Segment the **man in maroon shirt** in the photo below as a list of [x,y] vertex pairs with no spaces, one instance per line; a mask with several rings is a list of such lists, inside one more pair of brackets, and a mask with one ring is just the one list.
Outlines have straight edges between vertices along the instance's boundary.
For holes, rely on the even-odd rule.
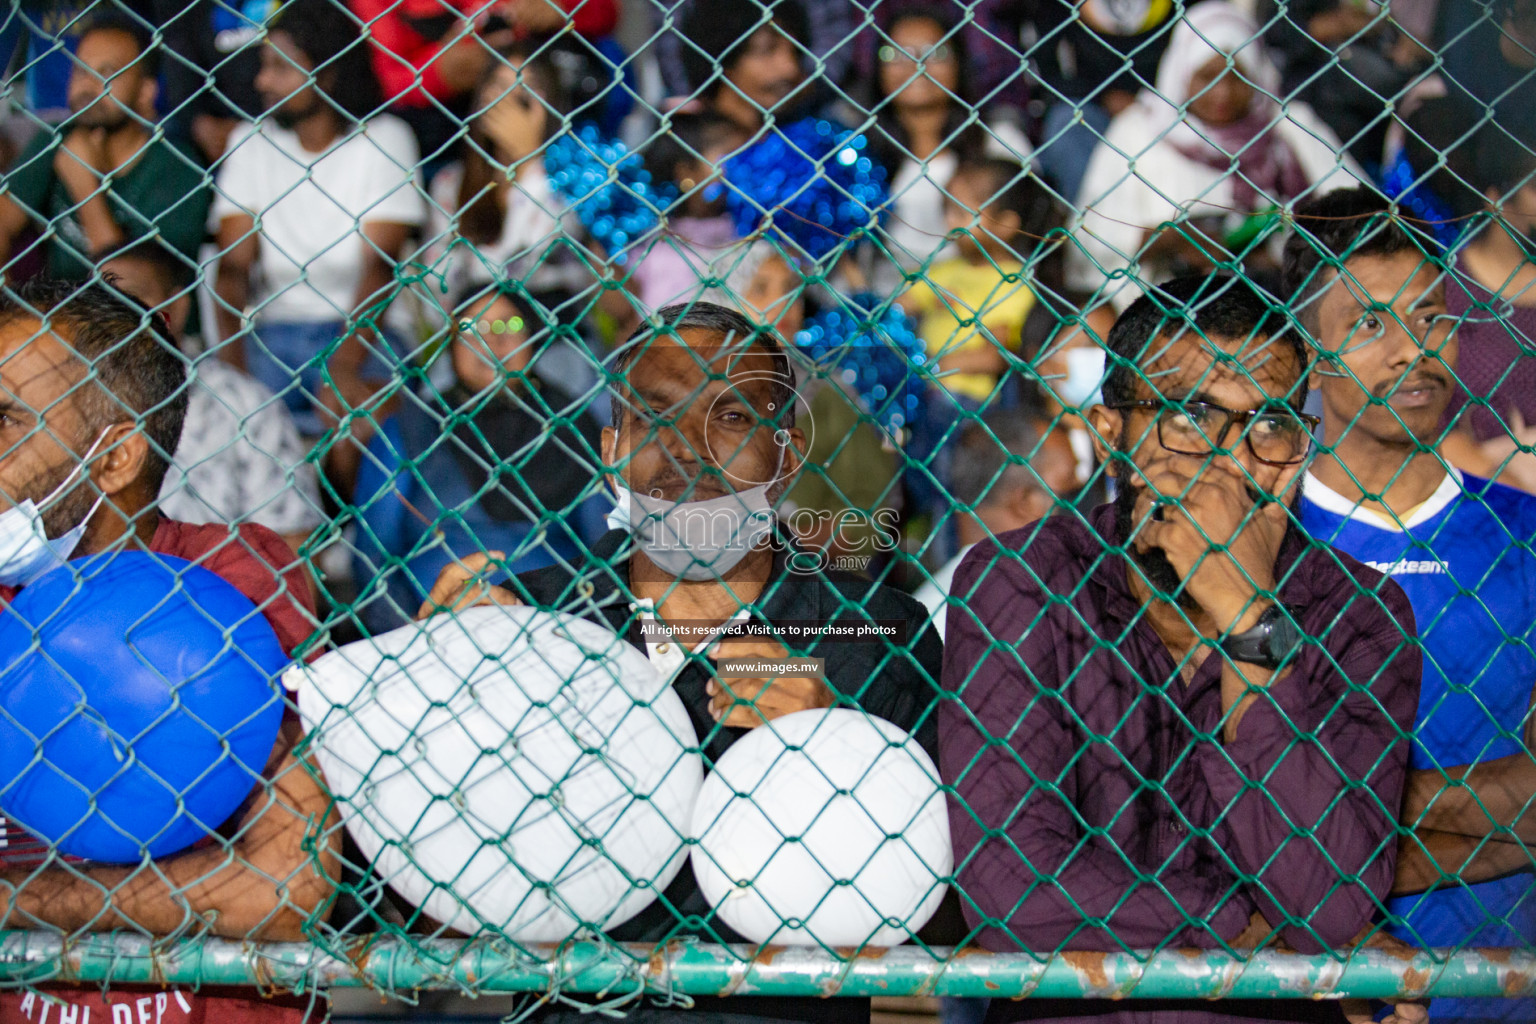
[[[191,560],[222,576],[258,605],[289,652],[312,631],[313,601],[307,577],[282,538],[257,524],[197,526],[160,519],[154,505],[186,412],[185,370],[178,350],[158,318],[101,284],[39,281],[0,296],[0,508],[9,516],[34,507],[48,544],[0,549],[0,602],[64,559],[135,546]],[[120,929],[153,936],[184,932],[197,917],[208,923],[187,934],[275,940],[302,938],[301,924],[329,896],[336,852],[323,837],[318,858],[303,849],[314,822],[324,822],[329,798],[291,752],[297,736],[286,724],[268,763],[266,777],[218,836],[151,866],[102,865],[49,859],[44,844],[0,819],[0,927],[76,932]],[[0,1024],[22,1021],[150,1019],[162,1022],[294,1022],[305,1018],[308,1000],[259,998],[255,992],[51,988],[41,991],[0,991]]]
[[[1259,296],[1234,277],[1180,278],[1136,302],[1114,325],[1103,404],[1090,411],[1100,455],[1116,480],[1117,500],[1082,517],[1052,517],[974,548],[955,575],[943,667],[948,699],[940,710],[940,771],[955,788],[951,824],[963,905],[982,945],[1001,952],[1251,946],[1275,939],[1306,953],[1346,945],[1368,931],[1392,883],[1396,829],[1419,687],[1420,662],[1409,603],[1396,584],[1338,552],[1312,543],[1295,527],[1290,505],[1310,442],[1303,345]],[[1127,1020],[1342,1019],[1335,1003],[1277,1000],[1249,1004],[1128,1000],[1109,1002],[994,1001],[989,1021],[1125,1015]]]

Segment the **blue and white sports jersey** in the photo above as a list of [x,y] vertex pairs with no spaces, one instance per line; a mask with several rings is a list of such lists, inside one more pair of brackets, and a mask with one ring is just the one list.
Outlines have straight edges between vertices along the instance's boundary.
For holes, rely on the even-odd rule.
[[[1414,769],[1455,766],[1524,753],[1522,734],[1536,679],[1536,660],[1530,644],[1536,639],[1536,496],[1455,472],[1401,525],[1364,510],[1308,474],[1304,480],[1301,521],[1307,532],[1392,577],[1406,592],[1413,607],[1424,652],[1423,678],[1411,764]],[[1405,923],[1392,930],[1406,941],[1422,946],[1526,946],[1536,939],[1536,875],[1523,873],[1485,883],[1444,888],[1427,894],[1393,899],[1388,906]],[[1536,1020],[1536,1000],[1467,1000],[1435,998],[1430,1011],[1434,1020]]]

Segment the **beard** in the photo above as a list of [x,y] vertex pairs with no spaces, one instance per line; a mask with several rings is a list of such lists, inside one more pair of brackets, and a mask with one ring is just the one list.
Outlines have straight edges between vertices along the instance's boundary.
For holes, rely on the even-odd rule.
[[281,103],[270,111],[270,115],[280,128],[291,131],[316,112],[319,107],[319,99],[312,98],[309,104],[301,108],[295,106],[292,100]]
[[[40,515],[46,538],[56,539],[78,526],[85,520],[98,496],[97,492],[87,479],[77,475],[76,481],[63,495],[53,501]],[[38,504],[64,483],[75,469],[75,463],[71,462],[34,489],[35,493],[28,496]]]
[[129,115],[119,104],[97,102],[83,105],[76,109],[72,103],[72,114],[67,126],[88,129],[102,129],[112,134],[124,127],[131,121]]
[[1163,550],[1157,547],[1142,549],[1135,547],[1132,540],[1136,527],[1136,505],[1147,488],[1124,483],[1118,489],[1113,503],[1117,538],[1126,546],[1126,551],[1153,589],[1159,593],[1173,598],[1181,608],[1192,611],[1199,610],[1198,604],[1184,589],[1184,581]]

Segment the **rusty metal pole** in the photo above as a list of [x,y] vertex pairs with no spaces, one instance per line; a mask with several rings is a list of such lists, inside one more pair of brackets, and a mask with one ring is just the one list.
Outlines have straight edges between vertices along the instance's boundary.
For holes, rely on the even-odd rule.
[[1163,951],[1152,955],[1065,953],[1039,959],[1028,955],[897,947],[835,957],[818,948],[752,948],[677,941],[665,947],[579,942],[562,948],[514,947],[504,943],[377,938],[338,955],[304,944],[250,944],[220,940],[157,942],[134,936],[93,935],[65,942],[50,933],[0,933],[0,985],[58,982],[183,985],[257,985],[302,992],[317,987],[376,987],[383,991],[442,989],[492,993],[561,991],[613,995],[641,991],[678,994],[904,996],[1217,998],[1358,998],[1536,995],[1536,954],[1510,950],[1421,951],[1396,954],[1376,949],[1313,956],[1263,951],[1244,959],[1209,951]]

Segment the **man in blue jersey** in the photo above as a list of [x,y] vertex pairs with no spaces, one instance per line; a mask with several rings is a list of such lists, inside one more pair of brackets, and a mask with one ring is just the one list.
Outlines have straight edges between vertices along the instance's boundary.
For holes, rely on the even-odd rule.
[[[1442,270],[1379,196],[1359,188],[1333,192],[1295,205],[1295,231],[1285,245],[1285,285],[1298,318],[1315,340],[1320,354],[1315,377],[1324,408],[1324,444],[1303,484],[1302,523],[1308,533],[1371,565],[1401,584],[1413,606],[1425,655],[1409,789],[1402,820],[1414,832],[1403,840],[1391,909],[1396,934],[1420,946],[1527,946],[1536,936],[1535,862],[1522,844],[1536,838],[1536,811],[1524,813],[1536,790],[1536,767],[1524,736],[1536,675],[1536,560],[1528,544],[1536,532],[1536,496],[1465,475],[1447,466],[1436,451],[1455,381],[1456,337],[1447,313]],[[1536,1020],[1536,1000],[1435,999],[1431,1014],[1435,1021]]]

